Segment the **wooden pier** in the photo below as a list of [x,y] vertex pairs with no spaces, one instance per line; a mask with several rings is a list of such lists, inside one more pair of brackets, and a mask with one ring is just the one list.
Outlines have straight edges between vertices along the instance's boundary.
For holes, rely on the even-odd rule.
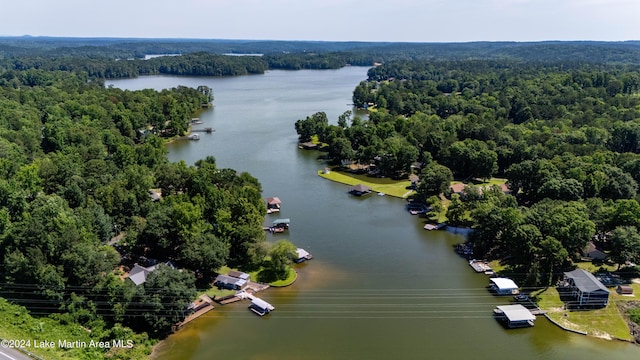
[[211,133],[215,131],[213,128],[209,127],[202,129],[192,129],[191,132],[198,132]]
[[195,312],[185,318],[184,321],[178,324],[176,328],[179,328],[207,313],[215,308],[213,304],[213,301],[208,295],[204,294],[200,296],[198,300],[192,304],[193,308]]
[[477,260],[473,259],[469,261],[469,264],[476,272],[481,273],[494,272],[488,263],[488,262],[481,260]]

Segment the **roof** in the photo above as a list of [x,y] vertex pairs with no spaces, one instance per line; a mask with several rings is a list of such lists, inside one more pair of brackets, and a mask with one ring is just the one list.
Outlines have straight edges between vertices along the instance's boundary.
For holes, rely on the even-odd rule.
[[513,280],[506,278],[492,278],[491,277],[490,282],[494,283],[498,289],[517,289],[518,287]]
[[592,292],[596,291],[609,293],[609,291],[600,281],[596,279],[594,275],[589,272],[582,269],[578,269],[570,272],[565,272],[565,276],[572,279],[576,287],[582,292]]
[[132,281],[133,281],[136,286],[140,285],[146,282],[146,277],[147,279],[148,274],[155,270],[155,266],[147,268],[141,266],[137,264],[135,264],[133,268],[129,273],[129,274],[128,278]]
[[419,181],[419,177],[415,174],[411,174],[410,176],[409,174],[409,180],[412,182],[417,182]]
[[524,321],[535,320],[536,318],[527,308],[520,304],[514,305],[507,305],[497,306],[498,309],[501,310],[510,322],[517,322]]
[[288,224],[290,223],[290,219],[288,218],[283,218],[281,219],[277,219],[273,221],[273,224]]
[[361,184],[357,184],[351,188],[352,191],[361,192],[367,192],[371,191],[371,188],[365,185]]
[[625,285],[618,285],[617,289],[619,293],[624,294],[633,294],[633,289],[631,286]]
[[265,301],[259,298],[256,298],[254,297],[251,302],[254,305],[262,309],[266,309],[271,310],[273,309],[273,306]]
[[281,200],[277,197],[271,197],[267,198],[267,203],[271,205],[280,204],[281,204]]
[[305,250],[301,248],[297,248],[296,250],[298,258],[303,258],[310,255],[309,254],[306,250]]
[[453,193],[459,193],[463,191],[463,190],[466,186],[466,184],[462,183],[456,183],[451,185],[450,184],[450,189],[451,189]]
[[248,280],[250,276],[250,275],[243,272],[231,270],[228,272],[228,276],[245,280]]
[[231,284],[236,285],[240,287],[243,287],[247,282],[247,280],[241,279],[236,277],[225,275],[218,275],[216,278],[215,283]]

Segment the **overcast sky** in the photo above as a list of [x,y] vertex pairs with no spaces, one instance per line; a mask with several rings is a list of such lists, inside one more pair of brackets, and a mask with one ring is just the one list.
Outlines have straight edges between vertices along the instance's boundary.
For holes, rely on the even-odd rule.
[[483,41],[602,40],[640,40],[640,0],[106,0],[2,0],[0,7],[0,36],[32,35],[37,36],[171,38],[238,39],[357,41],[454,42]]

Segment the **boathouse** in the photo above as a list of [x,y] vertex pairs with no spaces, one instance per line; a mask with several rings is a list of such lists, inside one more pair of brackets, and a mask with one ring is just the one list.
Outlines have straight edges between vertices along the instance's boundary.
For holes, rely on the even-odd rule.
[[594,275],[589,272],[582,269],[577,269],[570,272],[565,272],[564,288],[569,291],[570,296],[574,298],[574,302],[570,304],[579,307],[585,306],[592,307],[605,307],[608,305],[609,291]]
[[261,316],[263,316],[276,309],[272,306],[272,305],[265,301],[259,298],[255,297],[251,299],[251,304],[249,307],[250,310],[257,314]]
[[312,255],[305,250],[301,248],[297,248],[296,250],[297,258],[293,261],[296,263],[301,263],[307,260],[309,260],[313,258]]
[[516,304],[514,305],[507,305],[497,306],[494,312],[498,320],[503,322],[506,326],[510,328],[527,327],[534,326],[535,316],[527,308],[520,304]]
[[277,219],[272,222],[272,227],[275,228],[288,229],[290,225],[290,219],[288,218],[280,218],[282,219]]
[[350,189],[349,193],[356,196],[362,196],[367,195],[371,193],[371,188],[367,186],[362,184],[359,184],[354,186]]
[[271,197],[267,198],[267,213],[271,213],[278,212],[280,211],[281,201],[278,197]]
[[518,294],[518,287],[514,281],[510,279],[506,278],[490,278],[490,290],[494,291],[498,295],[513,295]]

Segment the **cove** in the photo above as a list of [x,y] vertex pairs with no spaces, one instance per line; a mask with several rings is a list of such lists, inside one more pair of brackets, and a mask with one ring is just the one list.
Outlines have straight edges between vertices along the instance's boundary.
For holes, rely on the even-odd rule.
[[266,290],[259,295],[277,308],[273,313],[263,318],[257,317],[242,303],[221,306],[167,338],[156,348],[155,359],[478,359],[629,359],[640,358],[640,347],[626,343],[596,339],[563,331],[540,317],[533,328],[506,330],[492,318],[494,306],[508,303],[508,299],[492,296],[486,290],[487,276],[475,273],[452,249],[463,238],[441,231],[424,232],[422,220],[407,213],[404,200],[384,196],[350,197],[346,186],[322,179],[316,173],[325,166],[317,160],[318,152],[298,150],[294,122],[318,111],[325,111],[333,124],[344,111],[351,110],[351,96],[356,84],[366,79],[367,68],[348,67],[338,70],[306,71],[270,71],[262,75],[222,78],[170,77],[158,76],[112,81],[106,84],[130,90],[206,85],[214,90],[214,107],[199,114],[203,127],[214,127],[213,134],[201,134],[201,140],[176,142],[168,145],[170,161],[183,160],[189,164],[212,154],[219,166],[249,172],[262,183],[264,197],[278,196],[282,201],[281,213],[266,216],[265,223],[281,217],[292,219],[289,233],[266,236],[269,242],[285,237],[314,255],[314,260],[296,266],[299,278],[291,287]]

